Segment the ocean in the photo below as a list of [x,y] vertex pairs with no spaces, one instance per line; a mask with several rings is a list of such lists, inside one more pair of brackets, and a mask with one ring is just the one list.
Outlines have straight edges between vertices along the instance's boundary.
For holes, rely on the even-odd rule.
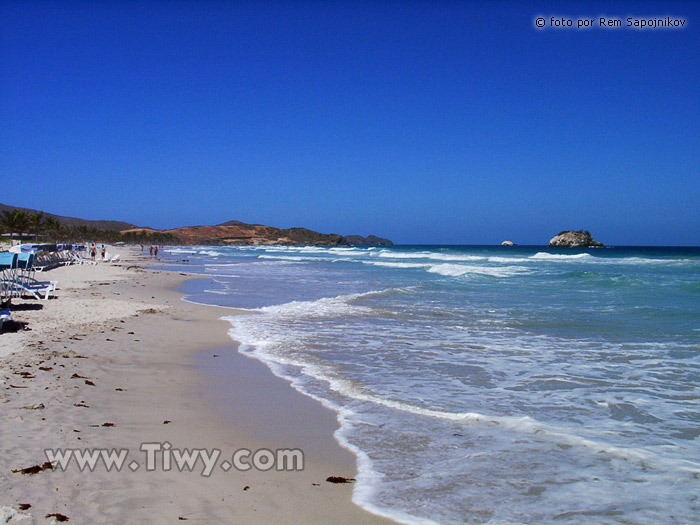
[[188,301],[247,309],[249,314],[229,318],[231,338],[241,342],[239,352],[263,361],[274,373],[337,412],[340,427],[335,438],[357,455],[359,471],[352,501],[371,511],[406,523],[700,523],[700,248],[633,248],[553,249],[538,247],[438,246],[384,247],[166,247],[166,265],[210,276],[188,282],[183,289]]

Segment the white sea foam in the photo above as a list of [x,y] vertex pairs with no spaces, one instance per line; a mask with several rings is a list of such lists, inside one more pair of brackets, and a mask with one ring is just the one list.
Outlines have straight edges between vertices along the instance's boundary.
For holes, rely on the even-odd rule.
[[326,260],[330,260],[330,258],[323,258],[307,256],[293,255],[270,255],[264,254],[258,256],[259,259],[278,260],[282,261],[295,262],[315,261]]
[[354,301],[361,298],[374,296],[394,292],[402,292],[406,289],[388,288],[383,290],[375,290],[366,292],[341,295],[333,297],[327,297],[312,301],[294,301],[287,303],[262,307],[255,309],[255,311],[275,316],[279,318],[283,317],[312,316],[316,317],[321,316],[334,316],[344,314],[367,314],[372,312],[370,308],[350,304]]
[[446,254],[438,252],[402,252],[387,250],[383,250],[371,255],[383,258],[398,259],[424,259],[442,261],[460,261],[464,262],[473,261],[483,261],[487,259],[485,256],[478,256],[463,254]]
[[428,268],[428,272],[440,274],[440,275],[458,277],[456,276],[479,275],[497,277],[509,277],[530,272],[529,268],[521,266],[482,266],[470,265],[448,264],[432,265]]
[[[427,408],[377,395],[358,385],[329,372],[327,367],[293,358],[277,351],[278,347],[286,345],[284,340],[259,340],[252,337],[246,327],[246,320],[243,316],[223,317],[233,325],[229,333],[233,339],[242,343],[241,351],[266,363],[279,376],[289,380],[298,391],[322,402],[326,406],[344,415],[338,419],[345,426],[359,414],[309,391],[304,376],[326,383],[330,390],[347,398],[419,416],[451,421],[465,425],[484,425],[489,428],[495,425],[502,429],[525,435],[536,435],[553,443],[577,447],[593,456],[604,453],[637,464],[642,468],[648,468],[659,462],[675,468],[682,468],[694,474],[700,473],[700,463],[663,461],[658,456],[642,448],[623,448],[600,441],[582,437],[570,428],[544,423],[527,416],[518,417],[489,415],[473,412],[453,412]],[[371,462],[367,456],[365,466],[367,489],[368,493],[366,499],[362,492],[358,496],[358,502],[369,503],[372,487],[380,478],[371,466]],[[283,315],[292,314],[298,310],[299,304],[280,305],[287,311]],[[343,444],[361,458],[362,452],[343,438]],[[281,308],[256,309],[279,317]],[[284,368],[292,366],[300,370],[300,374],[292,375]],[[316,301],[321,304],[336,303],[338,298]],[[311,310],[307,307],[302,309],[304,316]],[[407,515],[403,515],[408,522],[416,522]],[[254,325],[257,321],[252,317],[249,321]],[[341,427],[341,434],[348,430]],[[360,472],[364,471],[360,461]],[[323,314],[329,313],[322,308]]]
[[402,269],[424,269],[428,272],[450,277],[475,276],[509,277],[525,273],[529,273],[532,269],[522,266],[496,266],[474,265],[452,264],[447,263],[441,264],[410,262],[367,261],[362,261],[363,264],[382,267]]
[[555,254],[544,252],[539,252],[532,256],[528,259],[554,260],[561,261],[566,261],[586,259],[591,259],[594,257],[587,253],[582,253],[569,255],[563,254]]
[[344,298],[325,298],[315,301],[295,301],[280,305],[268,306],[257,309],[257,311],[273,315],[277,318],[320,317],[333,317],[339,315],[353,315],[370,312],[365,308],[359,307],[348,304]]
[[369,265],[382,267],[393,268],[429,268],[430,265],[422,263],[396,262],[374,261],[362,261],[362,263]]
[[349,248],[335,247],[330,249],[329,247],[328,252],[338,255],[347,256],[354,256],[365,252],[357,248]]

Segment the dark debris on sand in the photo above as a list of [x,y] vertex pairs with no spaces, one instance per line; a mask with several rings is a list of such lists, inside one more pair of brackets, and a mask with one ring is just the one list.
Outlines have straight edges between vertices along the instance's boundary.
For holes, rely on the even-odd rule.
[[57,522],[65,522],[69,521],[69,517],[65,515],[58,513],[52,513],[44,515],[46,519],[54,517]]
[[348,478],[340,476],[330,476],[325,480],[328,482],[338,484],[352,483],[352,482],[356,481],[355,478]]
[[53,470],[53,465],[48,461],[40,465],[36,465],[28,467],[21,469],[12,469],[12,473],[21,473],[27,475],[32,475],[36,474],[45,470]]

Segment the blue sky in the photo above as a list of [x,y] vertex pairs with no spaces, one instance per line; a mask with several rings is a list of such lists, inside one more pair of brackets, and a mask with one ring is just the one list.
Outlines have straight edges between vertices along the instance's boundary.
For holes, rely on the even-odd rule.
[[[264,2],[185,1],[0,2],[0,144],[1,202],[92,219],[116,219],[161,228],[239,220],[283,227],[302,226],[323,232],[382,235],[400,243],[494,244],[506,238],[522,244],[542,244],[562,229],[587,229],[606,244],[700,245],[700,6],[694,2],[579,3],[469,2]],[[535,16],[604,16],[671,16],[687,19],[683,30],[536,30]]]

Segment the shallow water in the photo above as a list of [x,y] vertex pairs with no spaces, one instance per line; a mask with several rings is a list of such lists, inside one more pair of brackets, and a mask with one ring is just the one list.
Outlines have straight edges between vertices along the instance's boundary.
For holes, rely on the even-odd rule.
[[700,499],[700,249],[637,248],[573,249],[420,246],[383,248],[263,247],[192,247],[167,249],[168,258],[188,259],[187,270],[210,275],[210,279],[190,281],[185,288],[189,300],[248,309],[250,315],[231,317],[231,337],[243,343],[239,351],[260,359],[300,390],[338,411],[341,424],[338,438],[358,455],[360,472],[353,499],[364,507],[407,522],[488,523],[677,523],[698,522]]

